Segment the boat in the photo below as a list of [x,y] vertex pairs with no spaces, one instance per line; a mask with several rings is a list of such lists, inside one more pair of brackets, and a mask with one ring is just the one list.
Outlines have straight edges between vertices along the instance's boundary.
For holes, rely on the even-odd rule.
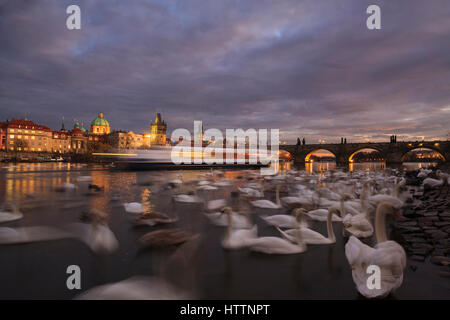
[[184,154],[188,163],[177,163],[173,161],[172,154],[175,150],[170,146],[153,146],[147,150],[119,150],[115,153],[94,153],[93,156],[101,157],[108,161],[114,162],[114,168],[120,169],[139,170],[177,169],[194,169],[217,168],[252,168],[256,169],[268,165],[258,162],[254,163],[250,163],[249,156],[253,151],[249,150],[244,154],[240,154],[234,149],[231,150],[224,148],[224,155],[229,151],[234,155],[235,161],[239,155],[245,159],[244,163],[237,163],[237,160],[232,163],[213,163],[212,159],[209,159],[204,151],[198,152],[191,152],[189,158],[189,154]]

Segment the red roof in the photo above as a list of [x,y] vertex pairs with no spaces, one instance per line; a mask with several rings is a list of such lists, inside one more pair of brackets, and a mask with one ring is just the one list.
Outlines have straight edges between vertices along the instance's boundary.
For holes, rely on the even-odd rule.
[[71,130],[71,134],[73,135],[74,134],[79,135],[83,135],[83,131],[79,128],[75,128]]
[[13,128],[30,129],[46,131],[52,131],[46,126],[39,125],[32,121],[23,119],[13,119],[13,120],[6,122],[4,122],[4,125],[8,128]]

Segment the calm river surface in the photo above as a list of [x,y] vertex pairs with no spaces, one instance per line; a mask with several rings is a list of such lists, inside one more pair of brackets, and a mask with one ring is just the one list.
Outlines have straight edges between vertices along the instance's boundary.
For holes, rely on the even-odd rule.
[[[27,164],[21,163],[14,166],[7,164],[0,165],[0,203],[7,201],[18,203],[24,215],[24,219],[0,225],[2,227],[16,227],[40,225],[62,226],[69,223],[78,222],[81,212],[93,207],[108,213],[110,217],[110,227],[120,243],[119,249],[111,255],[95,255],[85,244],[72,239],[17,245],[0,245],[0,299],[22,298],[57,299],[70,299],[81,292],[98,285],[120,281],[135,275],[160,275],[164,273],[173,282],[194,292],[196,297],[202,299],[359,299],[352,280],[351,271],[344,254],[344,244],[339,224],[335,224],[337,244],[321,246],[308,246],[308,251],[302,254],[274,256],[255,253],[245,250],[226,251],[222,249],[220,242],[224,234],[224,228],[212,226],[204,219],[199,208],[191,205],[173,205],[169,191],[156,192],[147,182],[164,179],[175,178],[181,172],[185,181],[197,177],[206,171],[148,171],[140,172],[112,171],[103,166],[60,163],[47,163]],[[136,240],[145,233],[162,228],[170,228],[174,225],[150,227],[136,227],[131,224],[122,204],[133,201],[141,202],[156,211],[180,217],[177,226],[201,232],[201,240],[193,259],[184,264],[169,264],[171,251],[142,250]],[[423,262],[409,261],[405,271],[403,284],[390,299],[416,299],[449,298],[449,287],[447,279],[437,276],[439,268],[427,261]],[[69,265],[80,265],[82,276],[82,290],[68,290],[66,286],[66,270]],[[380,170],[386,166],[381,163],[352,164],[349,170]],[[256,216],[259,236],[278,235],[275,229],[265,224]],[[307,171],[335,170],[335,163],[316,163],[305,167]],[[58,192],[54,190],[65,182],[70,182],[79,186],[75,191]],[[238,179],[242,173],[237,170],[227,170],[224,178],[235,179],[237,184],[245,182]],[[89,183],[104,187],[104,191],[94,194],[88,189]],[[325,223],[313,223],[311,227],[326,235]],[[77,177],[91,175],[92,182],[79,182]],[[427,164],[408,164],[410,169]],[[410,265],[418,266],[414,272]],[[227,196],[226,191],[217,197]]]

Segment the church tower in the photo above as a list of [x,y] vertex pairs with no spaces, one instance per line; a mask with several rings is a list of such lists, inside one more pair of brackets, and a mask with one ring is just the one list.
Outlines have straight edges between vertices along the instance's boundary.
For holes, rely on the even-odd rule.
[[150,145],[165,145],[166,143],[166,134],[167,126],[165,122],[163,121],[160,113],[157,113],[153,124],[153,121],[150,126],[151,131],[150,134]]

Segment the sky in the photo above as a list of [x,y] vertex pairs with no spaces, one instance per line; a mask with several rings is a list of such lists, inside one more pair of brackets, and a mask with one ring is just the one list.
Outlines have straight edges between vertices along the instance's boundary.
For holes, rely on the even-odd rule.
[[[168,134],[179,127],[193,131],[193,120],[202,120],[205,128],[256,128],[279,129],[281,140],[294,144],[297,137],[306,138],[307,143],[326,142],[340,142],[340,137],[346,137],[348,142],[367,141],[388,141],[391,134],[397,134],[397,140],[448,139],[450,116],[450,5],[449,0],[319,0],[181,0],[177,1],[165,0],[0,0],[0,120],[25,117],[54,129],[61,128],[61,116],[65,117],[66,127],[73,127],[73,119],[83,121],[86,127],[101,111],[114,129],[145,132],[159,110],[168,125]],[[66,25],[66,8],[73,3],[81,7],[81,30],[67,30]],[[372,3],[381,7],[381,30],[368,30],[366,26],[366,9]]]

